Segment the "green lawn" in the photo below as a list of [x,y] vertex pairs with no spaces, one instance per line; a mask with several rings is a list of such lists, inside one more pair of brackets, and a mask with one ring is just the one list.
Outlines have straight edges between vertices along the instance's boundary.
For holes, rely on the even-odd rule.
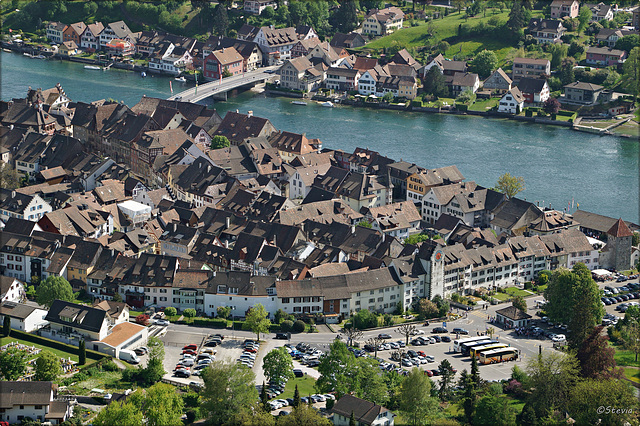
[[640,367],[640,361],[635,362],[635,355],[632,351],[623,349],[615,345],[613,345],[616,351],[615,352],[614,358],[618,366],[631,366]]
[[640,369],[634,368],[624,368],[624,373],[625,377],[634,382],[640,384]]
[[91,389],[95,388],[112,391],[115,390],[126,390],[127,388],[131,388],[131,383],[126,382],[121,382],[122,374],[120,371],[111,372],[103,371],[81,382],[76,383],[68,387],[73,393],[83,395],[88,395]]
[[533,292],[527,290],[523,290],[515,287],[507,287],[505,290],[507,294],[511,295],[512,296],[521,296],[525,297],[534,294]]
[[454,105],[455,101],[453,98],[441,98],[433,102],[428,102],[424,105],[427,107],[435,108],[440,107],[444,105]]
[[309,376],[305,375],[304,377],[299,378],[295,377],[289,380],[286,385],[284,392],[277,397],[281,399],[293,398],[295,387],[297,384],[300,396],[301,397],[317,394],[314,386],[316,381],[316,380]]
[[474,37],[472,38],[466,38],[451,44],[450,48],[446,51],[444,57],[452,58],[456,55],[464,57],[472,57],[484,50],[493,50],[497,57],[499,66],[505,66],[507,55],[514,48],[508,40],[502,39],[498,39],[491,37]]
[[47,350],[62,358],[70,358],[74,361],[78,362],[78,356],[61,350],[50,348],[45,346],[30,342],[11,337],[2,337],[0,340],[0,346],[3,346],[8,343],[13,342],[17,342],[31,347],[35,347],[40,349]]
[[543,294],[546,289],[548,285],[546,284],[544,285],[542,285],[538,286],[538,292]]
[[492,297],[500,301],[506,301],[511,297],[509,294],[501,293],[496,292]]
[[489,98],[491,99],[477,101],[472,105],[469,108],[469,110],[476,111],[486,111],[498,105],[500,100],[500,98]]

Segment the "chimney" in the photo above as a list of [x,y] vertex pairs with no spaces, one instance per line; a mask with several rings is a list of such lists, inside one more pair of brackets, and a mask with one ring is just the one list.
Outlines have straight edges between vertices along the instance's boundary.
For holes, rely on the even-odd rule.
[[15,198],[16,196],[16,192],[14,189],[11,194],[12,194],[11,197],[11,198]]
[[225,240],[224,245],[224,246],[227,250],[229,248],[229,244],[228,240]]
[[253,115],[253,111],[251,110],[249,110],[247,114],[249,116],[247,117],[252,117]]
[[173,231],[176,232],[177,232],[177,223],[174,222],[173,225]]
[[351,234],[355,234],[355,231],[356,227],[357,226],[353,225],[351,227]]

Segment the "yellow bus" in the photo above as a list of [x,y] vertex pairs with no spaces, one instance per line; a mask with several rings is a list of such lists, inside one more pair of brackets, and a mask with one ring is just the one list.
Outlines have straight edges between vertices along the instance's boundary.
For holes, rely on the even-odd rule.
[[519,350],[515,348],[511,347],[506,347],[492,350],[480,353],[479,359],[479,363],[484,364],[490,364],[504,362],[513,360],[517,360],[519,354]]
[[479,357],[479,354],[490,350],[504,348],[509,346],[509,345],[502,343],[493,342],[485,345],[478,346],[470,348],[470,357],[475,357],[473,356]]

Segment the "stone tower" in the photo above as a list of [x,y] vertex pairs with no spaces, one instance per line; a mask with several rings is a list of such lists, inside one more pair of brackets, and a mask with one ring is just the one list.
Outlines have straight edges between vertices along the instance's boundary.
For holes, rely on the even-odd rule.
[[631,269],[632,235],[631,231],[621,218],[607,231],[607,243],[603,251],[605,262],[601,262],[603,267],[608,268],[612,268],[618,271],[628,270]]

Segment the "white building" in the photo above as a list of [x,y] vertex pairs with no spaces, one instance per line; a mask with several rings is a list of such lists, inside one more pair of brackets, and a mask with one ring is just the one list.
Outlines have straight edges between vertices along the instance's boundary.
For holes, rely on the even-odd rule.
[[133,349],[147,344],[148,336],[148,328],[144,326],[127,322],[123,322],[114,326],[110,331],[109,335],[99,341],[91,343],[91,349],[110,355],[114,357],[118,358],[121,350],[126,349]]
[[217,307],[231,307],[231,316],[238,317],[244,317],[249,309],[258,304],[262,304],[267,312],[271,314],[275,314],[279,307],[275,283],[275,277],[263,276],[251,276],[250,272],[233,271],[229,272],[220,272],[211,280],[211,284],[207,288],[204,297],[204,312],[208,315],[217,315]]
[[0,304],[0,315],[3,321],[5,316],[11,317],[11,328],[13,329],[30,333],[35,331],[47,325],[49,323],[45,319],[47,311],[43,309],[36,308],[32,306],[20,303],[6,301]]
[[19,424],[28,418],[42,423],[59,424],[73,416],[73,407],[69,401],[59,401],[55,400],[55,396],[53,383],[49,381],[0,381],[0,423]]
[[139,227],[151,219],[151,207],[141,203],[132,200],[128,200],[118,204],[118,209],[133,223],[134,227]]
[[271,7],[273,10],[277,10],[278,2],[275,0],[244,0],[244,11],[256,15],[260,15],[267,7]]
[[524,105],[524,97],[518,88],[516,87],[510,89],[504,94],[499,103],[498,112],[502,112],[512,114],[516,114],[520,113],[523,109]]
[[0,302],[10,301],[11,302],[20,302],[24,300],[26,296],[25,293],[24,283],[14,278],[3,275],[0,275]]
[[289,179],[289,199],[302,199],[307,196],[311,188],[316,177],[320,175],[324,175],[331,166],[331,163],[307,167],[297,169]]
[[43,199],[38,194],[30,195],[23,194],[14,190],[0,189],[0,219],[5,221],[12,217],[37,222],[45,214],[52,211],[51,205]]

